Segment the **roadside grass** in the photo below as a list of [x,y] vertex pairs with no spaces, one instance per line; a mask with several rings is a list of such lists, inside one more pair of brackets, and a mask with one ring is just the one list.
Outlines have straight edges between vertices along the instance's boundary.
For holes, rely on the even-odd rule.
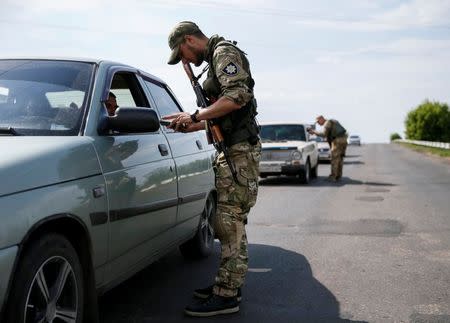
[[427,153],[440,156],[441,157],[445,157],[449,158],[450,156],[450,149],[444,149],[440,148],[423,146],[407,143],[397,143],[399,144],[414,150],[418,152],[425,153]]

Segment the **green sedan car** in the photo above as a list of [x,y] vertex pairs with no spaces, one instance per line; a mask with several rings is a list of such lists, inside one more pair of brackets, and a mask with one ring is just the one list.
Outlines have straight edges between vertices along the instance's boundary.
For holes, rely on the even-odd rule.
[[0,252],[0,321],[9,323],[42,322],[92,322],[97,320],[97,296],[125,280],[177,246],[188,257],[206,257],[212,252],[214,238],[212,222],[217,207],[212,162],[215,152],[203,132],[184,134],[175,132],[159,124],[161,116],[184,111],[167,84],[158,78],[133,67],[109,61],[54,59],[0,59]]

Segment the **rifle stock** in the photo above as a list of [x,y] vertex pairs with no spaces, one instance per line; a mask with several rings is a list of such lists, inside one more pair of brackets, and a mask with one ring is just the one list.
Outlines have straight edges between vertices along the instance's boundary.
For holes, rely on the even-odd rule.
[[[226,161],[231,171],[234,180],[237,184],[237,174],[234,166],[230,159],[228,149],[225,144],[223,134],[221,129],[219,125],[212,120],[206,120],[206,129],[208,141],[209,144],[213,143],[215,147],[218,151],[223,153]],[[198,77],[195,76],[189,63],[183,63],[183,67],[190,81],[197,98],[197,106],[201,108],[207,108],[210,104],[210,100],[208,100],[204,91],[198,81]]]

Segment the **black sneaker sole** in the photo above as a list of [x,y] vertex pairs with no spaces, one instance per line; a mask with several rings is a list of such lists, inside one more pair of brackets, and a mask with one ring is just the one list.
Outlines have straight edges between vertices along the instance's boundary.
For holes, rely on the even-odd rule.
[[[205,294],[199,293],[195,291],[194,290],[193,296],[200,299],[206,299],[212,295],[209,294]],[[237,301],[240,302],[241,302],[242,298],[242,296],[237,296]]]
[[239,306],[235,306],[235,307],[224,309],[208,312],[197,312],[186,310],[185,309],[185,314],[195,317],[206,317],[218,315],[229,314],[235,313],[239,311]]

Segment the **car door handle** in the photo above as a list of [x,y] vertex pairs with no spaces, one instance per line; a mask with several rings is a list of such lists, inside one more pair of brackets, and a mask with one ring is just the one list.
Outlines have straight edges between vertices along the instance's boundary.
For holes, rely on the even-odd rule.
[[203,146],[200,140],[196,140],[196,144],[199,150],[203,150]]
[[164,144],[159,144],[158,147],[159,150],[161,155],[163,156],[167,156],[169,153],[167,146]]

